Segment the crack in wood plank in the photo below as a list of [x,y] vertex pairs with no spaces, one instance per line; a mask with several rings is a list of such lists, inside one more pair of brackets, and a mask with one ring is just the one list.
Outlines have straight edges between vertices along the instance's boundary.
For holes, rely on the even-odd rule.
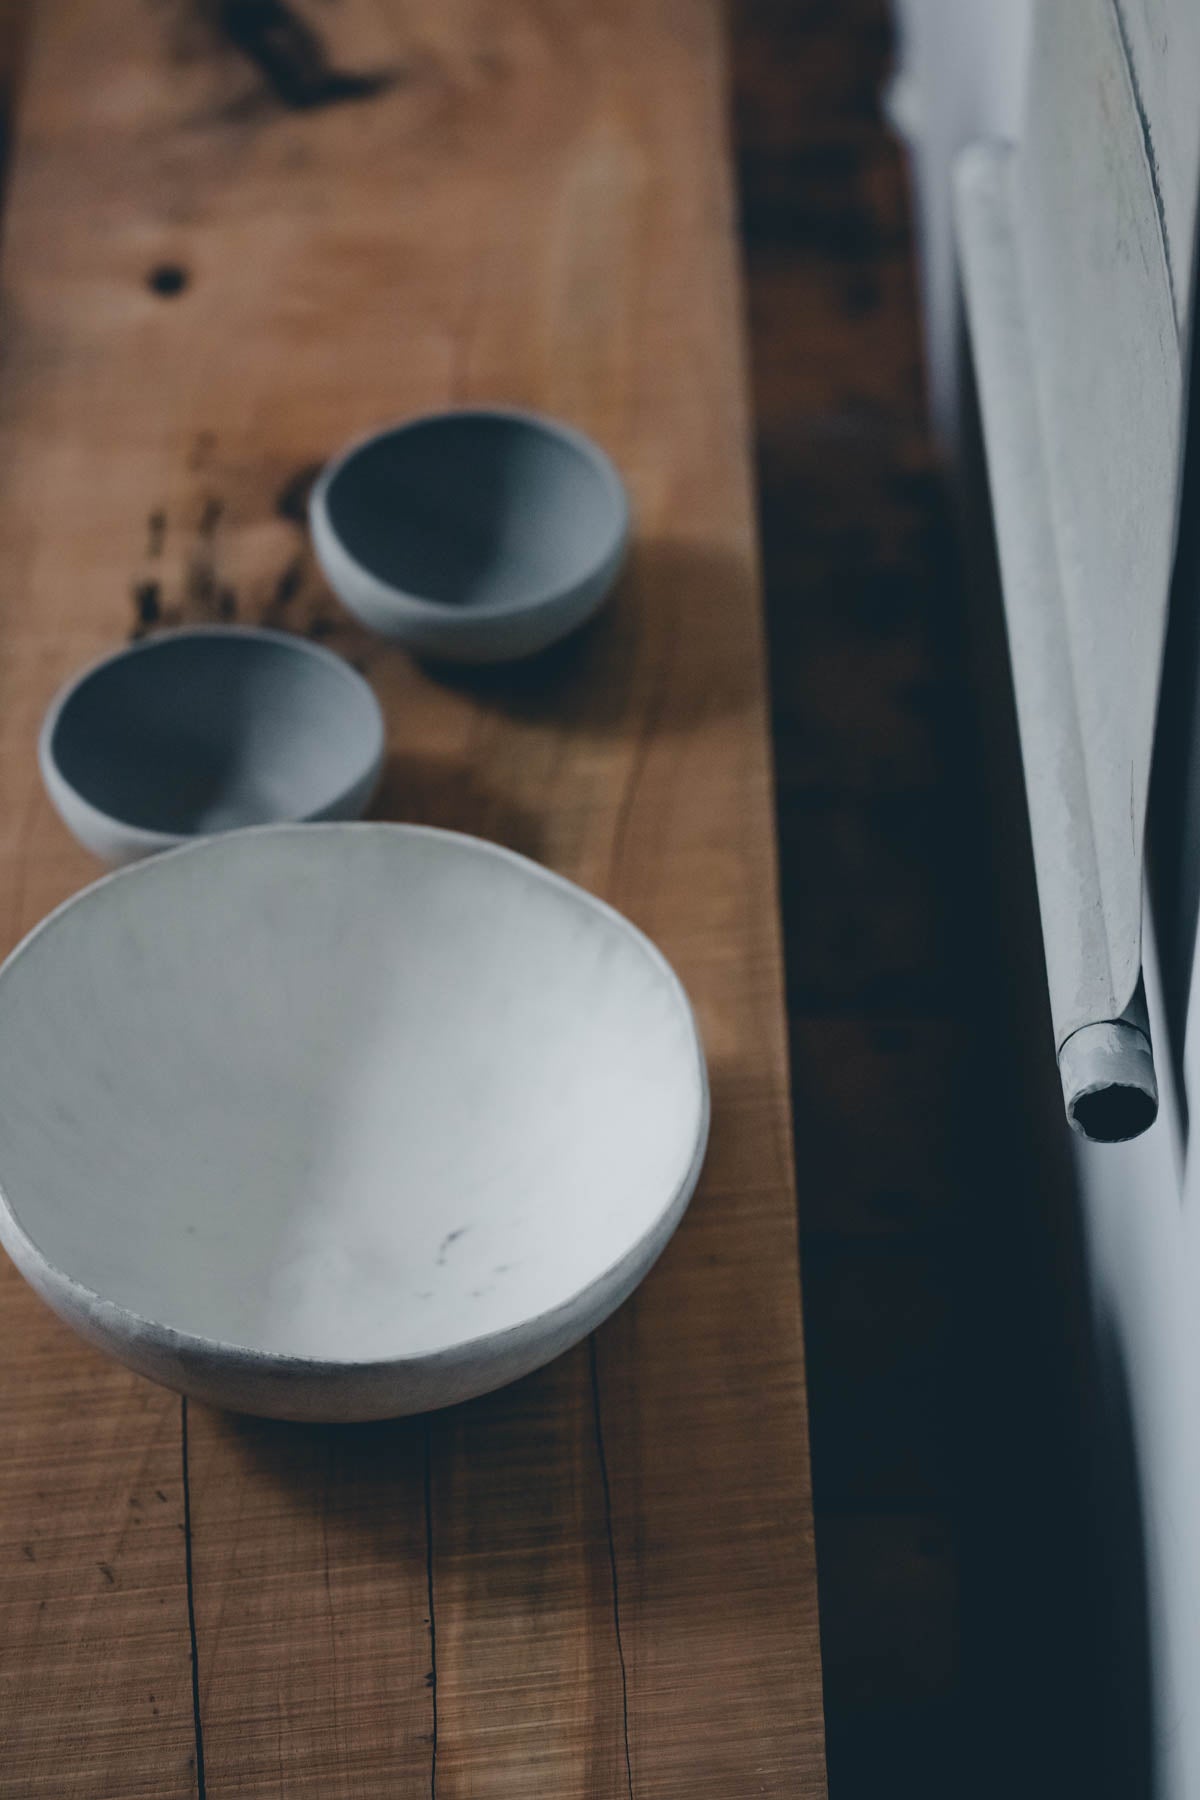
[[624,1760],[628,1800],[634,1800],[629,1731],[629,1709],[627,1668],[622,1634],[618,1574],[614,1532],[610,1483],[603,1431],[595,1333],[588,1338],[589,1367],[593,1413],[594,1436],[602,1487],[604,1517],[610,1575],[613,1620],[621,1686]]
[[432,1722],[431,1729],[430,1788],[430,1800],[437,1800],[438,1731],[439,1727],[438,1702],[435,1602],[434,1593],[434,1554],[432,1488],[432,1437],[430,1420],[427,1414],[424,1420],[424,1498],[426,1545],[426,1570],[430,1656],[431,1662],[429,1682]]
[[188,1431],[188,1398],[183,1394],[180,1402],[181,1440],[181,1461],[184,1519],[185,1572],[195,1750],[195,1767],[197,1800],[206,1800],[206,1782],[200,1692],[193,1559]]

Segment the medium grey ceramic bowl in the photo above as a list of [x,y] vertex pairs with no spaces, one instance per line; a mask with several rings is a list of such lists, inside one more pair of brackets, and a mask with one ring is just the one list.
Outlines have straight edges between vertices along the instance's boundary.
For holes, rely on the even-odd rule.
[[278,632],[232,627],[198,627],[155,636],[106,658],[78,675],[52,702],[41,729],[38,758],[46,788],[64,823],[88,849],[112,864],[128,862],[202,836],[266,822],[356,818],[368,805],[381,771],[385,740],[382,713],[369,685],[339,657],[305,640]]
[[324,470],[311,495],[310,520],[317,557],[338,597],[368,626],[429,658],[475,663],[508,661],[540,651],[580,626],[599,608],[619,572],[629,535],[629,506],[623,485],[610,459],[587,437],[560,422],[512,409],[450,411],[376,432],[344,452]]
[[408,825],[273,826],[214,838],[107,876],[51,915],[0,969],[0,1240],[33,1286],[78,1332],[148,1377],[224,1406],[287,1418],[346,1420],[391,1416],[459,1401],[523,1375],[578,1341],[627,1296],[669,1240],[696,1183],[709,1125],[705,1066],[687,997],[662,955],[615,911],[538,865],[472,837]]

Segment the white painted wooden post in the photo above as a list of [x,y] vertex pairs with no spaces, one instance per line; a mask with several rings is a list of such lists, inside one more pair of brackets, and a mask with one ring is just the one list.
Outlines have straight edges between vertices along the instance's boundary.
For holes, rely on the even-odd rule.
[[[1094,1506],[1103,1513],[1113,1494],[1110,1546],[1122,1569],[1096,1568],[1099,1606],[1110,1578],[1145,1614],[1114,1620],[1114,1645],[1129,1641],[1129,1659],[1113,1678],[1130,1686],[1134,1711],[1147,1707],[1146,1728],[1133,1746],[1146,1760],[1126,1770],[1130,1790],[1153,1800],[1196,1800],[1200,1793],[1200,1157],[1190,1154],[1188,1119],[1200,1119],[1200,957],[1194,956],[1195,920],[1173,895],[1165,849],[1185,865],[1200,866],[1200,730],[1193,721],[1184,804],[1153,820],[1154,905],[1146,911],[1143,951],[1146,995],[1157,1056],[1161,1103],[1158,1121],[1135,1141],[1110,1146],[1074,1139],[1087,1301],[1098,1345],[1095,1401],[1111,1425],[1100,1443]],[[1173,291],[1177,345],[1185,316],[1200,144],[1200,7],[1195,0],[1034,0],[1039,15],[1054,9],[1096,32],[1106,10],[1122,45],[1124,88],[1108,89],[1139,129],[1111,139],[1150,181]],[[895,0],[899,14],[921,27],[902,36],[923,137],[914,160],[923,216],[937,223],[921,235],[926,259],[944,250],[951,215],[945,163],[952,144],[997,133],[1026,144],[1012,101],[1012,58],[1019,53],[1029,0]],[[945,410],[954,411],[955,348],[952,307],[929,309],[930,352]],[[1088,302],[1065,321],[1072,331],[1089,337],[1105,329],[1113,307],[1105,280],[1096,279]],[[955,274],[941,263],[926,269],[925,291],[952,283]],[[1167,490],[1150,497],[1156,517],[1170,509]],[[1166,928],[1171,943],[1160,982],[1159,946]],[[1084,78],[1085,63],[1059,69],[1069,81]],[[1129,1496],[1136,1495],[1136,1530],[1130,1524]],[[1118,419],[1116,449],[1130,427]],[[1137,240],[1123,240],[1132,266]],[[973,31],[966,12],[987,26]]]
[[1135,1136],[1154,1122],[1158,1101],[1141,974],[1145,822],[1173,546],[1181,393],[1175,285],[1158,183],[1118,13],[1110,0],[1037,9],[1023,136],[1018,149],[977,147],[963,154],[957,177],[959,242],[996,521],[1057,1052],[1068,1118],[1083,1135],[1106,1142]]

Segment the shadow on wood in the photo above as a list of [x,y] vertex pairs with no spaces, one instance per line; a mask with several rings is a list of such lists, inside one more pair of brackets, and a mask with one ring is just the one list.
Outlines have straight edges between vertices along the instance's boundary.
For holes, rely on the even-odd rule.
[[[628,564],[609,602],[587,628],[539,655],[514,664],[475,668],[425,665],[432,678],[518,721],[561,721],[575,737],[620,735],[650,702],[656,735],[680,734],[724,716],[740,714],[755,697],[743,664],[732,665],[707,685],[695,679],[696,667],[716,668],[711,641],[724,635],[726,615],[737,618],[745,596],[745,563],[717,548],[664,540],[639,541],[635,536]],[[688,636],[696,638],[695,651],[689,654]]]
[[542,853],[542,830],[536,815],[509,796],[502,795],[482,781],[474,764],[395,751],[387,758],[380,786],[369,813],[371,819],[429,825],[488,838],[537,861]]

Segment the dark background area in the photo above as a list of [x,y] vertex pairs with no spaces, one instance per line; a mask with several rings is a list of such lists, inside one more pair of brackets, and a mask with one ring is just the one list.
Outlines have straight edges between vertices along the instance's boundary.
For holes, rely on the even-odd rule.
[[[968,583],[946,481],[928,434],[909,190],[902,151],[881,120],[880,95],[892,59],[888,0],[757,0],[730,8],[735,114],[769,629],[831,1796],[1129,1795],[1144,1791],[1113,1720],[1115,1676],[1088,1470],[1089,1355],[1079,1241],[1054,1068],[1006,659],[985,518],[977,520]],[[1129,1648],[1145,1611],[1133,1596]]]

